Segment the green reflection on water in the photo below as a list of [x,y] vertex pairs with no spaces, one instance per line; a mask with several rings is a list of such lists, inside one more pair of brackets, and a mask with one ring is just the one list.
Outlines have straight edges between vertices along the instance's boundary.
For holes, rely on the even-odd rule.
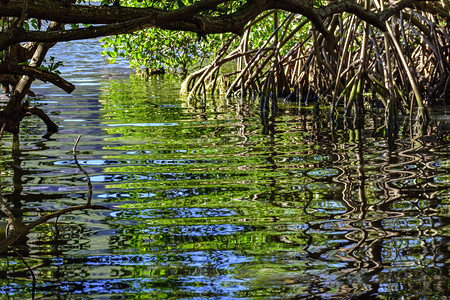
[[[129,80],[109,80],[102,85],[98,115],[86,117],[89,133],[80,154],[80,163],[89,171],[94,187],[95,202],[107,205],[112,209],[99,212],[84,212],[63,217],[58,227],[50,224],[41,225],[28,237],[30,255],[44,260],[36,272],[38,294],[43,296],[85,294],[93,297],[180,298],[265,298],[378,296],[387,298],[406,297],[442,297],[448,295],[448,216],[448,144],[410,141],[408,128],[402,130],[394,148],[390,148],[382,134],[382,115],[368,115],[363,129],[345,128],[341,123],[335,131],[330,131],[327,116],[313,117],[308,110],[281,102],[277,117],[265,129],[257,113],[258,104],[208,100],[205,106],[192,107],[178,97],[179,82],[175,79],[152,78],[149,82],[132,75]],[[30,156],[24,155],[22,169],[33,169],[34,174],[23,175],[22,179],[38,177],[40,183],[24,180],[25,191],[21,194],[34,196],[24,205],[35,206],[39,203],[30,187],[43,189],[55,199],[53,204],[45,196],[41,203],[48,208],[83,199],[84,178],[71,169],[70,145],[63,146],[74,134],[66,123],[67,133],[61,132],[62,142],[48,142],[48,149],[29,150]],[[6,295],[31,295],[30,283],[25,280],[4,281]],[[19,269],[20,259],[9,258],[1,261],[6,271]],[[68,186],[75,190],[54,192],[51,188]],[[36,216],[33,212],[26,216],[31,220]],[[35,157],[43,157],[38,164]]]
[[[375,139],[377,120],[367,120],[365,131],[345,129],[333,133],[327,130],[326,121],[306,116],[287,105],[281,108],[280,116],[267,135],[263,132],[255,115],[257,104],[247,103],[247,114],[231,103],[194,109],[169,93],[156,104],[147,100],[152,96],[144,93],[139,98],[127,99],[126,87],[117,82],[114,86],[115,94],[104,94],[106,119],[116,121],[121,111],[125,114],[118,120],[136,124],[171,124],[171,126],[126,126],[105,128],[109,133],[144,142],[137,147],[125,145],[114,148],[126,151],[125,155],[113,157],[130,163],[104,169],[109,174],[134,174],[126,179],[109,180],[108,189],[126,189],[133,192],[132,202],[120,206],[126,210],[121,217],[138,222],[130,226],[134,243],[124,246],[138,249],[147,243],[153,246],[186,251],[194,249],[210,250],[225,249],[246,253],[253,261],[236,267],[231,273],[248,281],[249,295],[276,295],[281,292],[286,296],[315,294],[320,296],[362,294],[397,295],[399,286],[414,294],[416,286],[430,285],[422,295],[443,295],[446,288],[434,287],[432,281],[420,277],[404,282],[397,278],[404,272],[417,274],[416,269],[446,276],[445,266],[447,262],[434,253],[437,247],[446,251],[447,238],[439,234],[447,223],[448,205],[436,198],[446,193],[447,182],[440,166],[422,168],[436,157],[428,153],[434,149],[418,145],[423,151],[419,156],[406,144],[399,143],[397,152],[391,153],[383,137]],[[194,216],[192,210],[226,209],[230,216],[221,216],[219,212]],[[142,90],[139,85],[147,83],[135,79],[132,83]],[[448,151],[445,145],[437,145],[438,150]],[[140,197],[149,193],[153,197]],[[132,108],[135,113],[127,115]]]

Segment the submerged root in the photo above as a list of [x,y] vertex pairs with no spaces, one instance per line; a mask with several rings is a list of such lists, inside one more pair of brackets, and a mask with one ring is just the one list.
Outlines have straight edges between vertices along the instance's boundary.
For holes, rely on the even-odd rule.
[[0,122],[2,130],[2,134],[6,131],[14,134],[18,134],[21,121],[27,116],[33,115],[37,116],[46,124],[47,128],[47,135],[58,132],[58,127],[45,112],[41,109],[34,106],[29,106],[28,100],[20,105],[19,110],[10,110],[6,109],[0,110]]
[[[450,98],[450,47],[450,27],[445,25],[450,23],[450,13],[441,7],[442,2],[435,2],[424,5],[419,5],[413,9],[404,9],[401,13],[390,18],[386,24],[386,33],[354,16],[333,15],[325,19],[323,23],[330,36],[325,36],[312,27],[306,17],[274,11],[271,15],[264,16],[264,20],[273,22],[274,26],[273,31],[256,47],[249,37],[260,29],[257,21],[247,27],[239,44],[224,51],[208,66],[192,74],[188,77],[183,85],[182,94],[191,100],[207,93],[218,93],[217,82],[226,72],[222,71],[223,67],[234,63],[235,72],[230,76],[226,97],[244,96],[250,94],[259,93],[261,101],[267,101],[267,74],[272,73],[270,94],[272,98],[282,97],[300,103],[327,101],[319,104],[330,107],[331,115],[341,107],[346,115],[359,116],[365,108],[377,103],[385,109],[389,122],[394,122],[400,113],[412,113],[417,110],[417,119],[427,120],[427,106],[439,101],[425,101],[425,99],[443,99],[448,102]],[[383,8],[379,0],[366,0],[362,2],[368,10],[379,11]]]

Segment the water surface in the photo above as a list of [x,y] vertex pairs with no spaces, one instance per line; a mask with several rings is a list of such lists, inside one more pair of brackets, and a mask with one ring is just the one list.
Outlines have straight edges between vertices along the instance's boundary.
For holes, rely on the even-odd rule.
[[[40,226],[15,246],[32,268],[36,278],[35,285],[23,263],[12,251],[1,255],[0,293],[5,297],[22,299],[27,297],[120,299],[141,298],[227,299],[352,298],[360,297],[441,299],[449,296],[449,156],[448,129],[450,118],[443,112],[435,116],[430,126],[419,129],[404,118],[398,137],[391,143],[384,137],[383,112],[371,113],[364,121],[364,129],[352,129],[340,120],[332,131],[325,111],[319,118],[313,115],[310,108],[280,103],[276,117],[261,120],[256,102],[212,99],[194,105],[179,97],[180,80],[169,76],[144,79],[133,75],[125,62],[110,66],[99,56],[100,48],[93,42],[59,44],[52,55],[66,61],[61,73],[78,88],[70,95],[43,83],[33,87],[38,97],[32,101],[47,111],[60,127],[60,132],[48,139],[42,138],[46,127],[36,118],[29,118],[23,123],[19,149],[12,146],[12,136],[7,134],[1,139],[2,195],[14,210],[18,220],[27,223],[38,218],[41,210],[50,211],[86,203],[88,196],[86,176],[76,166],[72,153],[73,144],[79,134],[83,135],[78,147],[78,162],[88,173],[93,186],[93,204],[104,205],[105,209],[73,212]],[[3,236],[6,222],[3,217],[0,223]]]

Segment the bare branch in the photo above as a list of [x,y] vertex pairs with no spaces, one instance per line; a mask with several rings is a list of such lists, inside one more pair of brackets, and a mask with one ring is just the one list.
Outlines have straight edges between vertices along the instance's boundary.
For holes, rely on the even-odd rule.
[[49,133],[53,133],[57,132],[59,127],[53,122],[50,118],[42,109],[36,107],[36,106],[33,106],[29,107],[24,107],[25,110],[30,114],[38,116],[47,126],[47,132]]
[[78,161],[76,154],[76,149],[82,135],[80,134],[74,144],[73,149],[73,154],[75,162],[75,163],[80,171],[86,176],[88,187],[88,199],[87,204],[89,205],[91,204],[93,188],[90,178],[89,174],[81,167]]
[[38,79],[45,82],[49,82],[59,87],[67,93],[71,93],[75,88],[75,86],[58,75],[54,73],[35,67],[22,65],[9,65],[5,63],[0,64],[0,75],[3,74],[26,75],[35,79]]

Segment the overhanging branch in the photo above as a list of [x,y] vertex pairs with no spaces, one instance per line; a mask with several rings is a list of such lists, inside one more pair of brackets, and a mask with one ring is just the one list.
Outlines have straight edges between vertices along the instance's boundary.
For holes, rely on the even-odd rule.
[[[188,19],[201,12],[211,10],[215,10],[219,4],[228,2],[231,0],[202,0],[175,10],[167,11],[150,7],[144,8],[129,7],[78,5],[74,4],[66,5],[63,1],[43,0],[35,0],[27,10],[28,18],[34,18],[59,22],[64,23],[103,24],[109,24],[147,17],[158,16],[161,21],[169,22],[178,19]],[[0,17],[21,17],[23,9],[23,0],[10,0],[6,2],[0,1]]]
[[[228,1],[210,0],[208,1],[201,1],[188,7],[172,11],[153,11],[145,14],[141,17],[137,17],[143,14],[136,14],[128,19],[118,18],[116,23],[71,30],[44,31],[26,31],[22,29],[12,28],[4,32],[0,32],[0,50],[17,43],[30,41],[39,42],[55,42],[86,39],[112,35],[132,33],[136,31],[155,27],[160,29],[177,30],[195,32],[202,34],[208,34],[230,32],[240,32],[247,22],[251,20],[264,11],[271,7],[267,5],[266,0],[258,0],[243,6],[235,12],[229,15],[211,18],[195,15],[203,11],[212,9],[222,2]],[[98,24],[102,22],[97,21],[90,24]],[[36,17],[30,13],[28,17]],[[66,24],[70,21],[63,19]],[[125,12],[130,8],[123,8]],[[100,13],[102,12],[101,8],[98,8]]]
[[35,79],[38,79],[45,82],[49,82],[59,87],[67,93],[71,93],[75,88],[75,86],[58,75],[54,73],[34,67],[22,65],[9,65],[5,63],[0,64],[0,74],[26,75]]
[[[105,7],[82,5],[72,5],[68,7],[60,2],[48,0],[37,0],[27,9],[28,17],[56,21],[66,23],[86,23],[99,26],[70,30],[60,30],[51,32],[33,31],[26,31],[15,28],[0,33],[0,50],[16,43],[31,41],[38,42],[55,42],[94,38],[111,35],[131,33],[142,29],[155,28],[195,32],[203,35],[228,32],[241,33],[245,24],[264,11],[270,9],[281,9],[306,16],[319,31],[327,37],[328,33],[323,24],[323,20],[335,14],[346,12],[353,14],[362,20],[384,31],[386,30],[385,23],[388,19],[406,7],[410,7],[419,2],[424,3],[420,0],[402,0],[377,13],[366,9],[361,5],[352,0],[335,1],[324,7],[316,8],[311,5],[310,1],[300,0],[257,0],[249,1],[234,12],[223,16],[208,17],[199,13],[215,10],[218,5],[230,0],[202,0],[191,5],[170,11],[165,11],[153,8]],[[21,0],[11,0],[6,4],[0,1],[0,16],[21,16],[23,4]]]

